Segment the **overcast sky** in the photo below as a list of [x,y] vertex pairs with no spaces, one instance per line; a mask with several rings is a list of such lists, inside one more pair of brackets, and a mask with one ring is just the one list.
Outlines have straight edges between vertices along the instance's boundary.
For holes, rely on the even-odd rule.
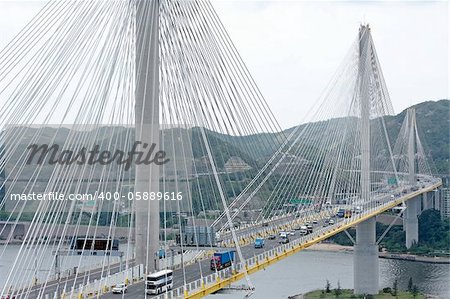
[[[396,114],[409,106],[422,101],[448,98],[449,74],[449,5],[447,1],[437,2],[366,2],[280,1],[264,1],[231,0],[213,2],[231,37],[282,127],[291,127],[304,121],[305,113],[317,99],[353,42],[361,22],[369,23]],[[4,46],[27,22],[44,5],[43,1],[0,0],[0,49]]]

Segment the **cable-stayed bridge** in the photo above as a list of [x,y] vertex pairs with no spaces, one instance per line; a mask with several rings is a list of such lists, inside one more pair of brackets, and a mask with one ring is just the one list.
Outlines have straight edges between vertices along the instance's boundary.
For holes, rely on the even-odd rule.
[[[7,216],[1,232],[6,236],[1,255],[11,248],[17,251],[2,288],[2,294],[24,298],[59,298],[110,297],[112,286],[126,282],[129,291],[121,297],[140,298],[153,296],[146,293],[146,275],[165,269],[173,270],[173,289],[158,296],[162,298],[199,298],[223,288],[238,280],[245,279],[250,293],[254,289],[249,275],[348,228],[356,226],[354,260],[355,294],[373,294],[378,292],[378,242],[375,237],[375,215],[398,206],[403,207],[407,248],[419,240],[417,216],[423,206],[430,207],[430,192],[441,186],[441,181],[432,175],[433,168],[419,134],[413,110],[409,111],[397,137],[388,131],[384,117],[394,112],[368,25],[362,25],[352,46],[305,123],[289,131],[280,128],[210,3],[205,1],[137,1],[50,2],[0,54],[0,171],[5,195],[0,206]],[[235,262],[223,270],[210,269],[210,257],[213,251],[236,250]],[[29,227],[18,239],[15,234],[16,228],[28,219]],[[123,227],[127,233],[119,250],[114,243]],[[254,238],[266,238],[265,247],[254,249]],[[30,194],[47,196],[47,200],[27,200]],[[244,224],[245,214],[253,213],[252,220]],[[191,241],[184,238],[190,229],[194,233]],[[279,232],[289,233],[288,237],[279,238]],[[96,239],[106,243],[97,248]]]

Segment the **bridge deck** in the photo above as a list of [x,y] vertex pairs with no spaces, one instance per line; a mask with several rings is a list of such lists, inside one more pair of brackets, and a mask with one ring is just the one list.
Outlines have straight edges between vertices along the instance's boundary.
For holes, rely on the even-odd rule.
[[[235,282],[244,278],[245,274],[244,267],[248,274],[252,274],[294,254],[345,230],[403,203],[424,193],[432,191],[441,186],[441,182],[436,182],[418,190],[384,202],[375,208],[356,215],[352,218],[342,219],[333,225],[322,227],[320,220],[313,233],[306,236],[293,236],[291,243],[280,245],[277,240],[266,240],[265,249],[254,249],[251,241],[256,237],[256,233],[252,238],[246,240],[242,240],[241,247],[244,256],[246,260],[244,264],[238,263],[235,269],[228,268],[217,273],[213,273],[209,268],[209,260],[204,260],[199,263],[188,266],[184,268],[187,284],[185,288],[183,281],[183,270],[175,270],[174,276],[179,278],[174,280],[174,289],[167,294],[152,297],[147,295],[147,298],[156,298],[160,299],[169,298],[201,298],[226,287]],[[125,298],[145,298],[143,281],[130,286]],[[291,220],[291,222],[284,225],[280,225],[280,229],[288,229],[297,225],[298,219]],[[108,293],[101,295],[101,298],[114,298],[114,295]],[[200,275],[200,268],[202,273],[203,279]],[[323,213],[321,217],[326,217]]]
[[[380,202],[379,206],[355,215],[350,218],[342,218],[333,225],[326,226],[324,220],[336,212],[332,210],[327,213],[322,212],[310,215],[308,220],[303,217],[298,218],[294,216],[278,219],[273,223],[272,227],[244,228],[238,234],[243,255],[246,263],[237,263],[234,269],[229,268],[215,273],[209,269],[209,259],[204,259],[198,262],[174,270],[174,289],[168,293],[157,296],[144,295],[144,281],[133,281],[123,298],[200,298],[213,293],[245,277],[245,273],[252,274],[315,244],[388,210],[421,194],[432,191],[441,186],[441,182],[434,182],[420,189],[393,199]],[[296,235],[290,237],[290,243],[280,245],[277,240],[267,240],[264,249],[253,249],[253,241],[255,237],[276,233],[282,229],[290,230],[302,223],[313,218],[319,221],[312,234],[304,236]],[[45,291],[48,298],[53,298],[56,288],[61,286],[55,282],[49,282]],[[104,299],[117,297],[109,291],[111,286],[103,288],[96,293]],[[65,294],[63,298],[89,298],[88,294],[83,291],[76,291],[71,294]],[[37,298],[39,286],[34,286],[29,298]],[[100,271],[93,271],[90,278],[99,279]],[[111,270],[116,273],[118,265],[114,265]],[[229,242],[224,246],[235,247],[233,243]],[[71,277],[72,282],[76,277]]]

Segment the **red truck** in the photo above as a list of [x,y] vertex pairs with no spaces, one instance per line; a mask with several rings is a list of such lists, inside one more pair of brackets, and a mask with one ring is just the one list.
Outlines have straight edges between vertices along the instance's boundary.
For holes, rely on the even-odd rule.
[[214,253],[213,257],[211,258],[210,265],[211,270],[221,270],[225,268],[230,267],[232,263],[234,260],[235,255],[235,251],[225,251],[221,252],[218,252]]

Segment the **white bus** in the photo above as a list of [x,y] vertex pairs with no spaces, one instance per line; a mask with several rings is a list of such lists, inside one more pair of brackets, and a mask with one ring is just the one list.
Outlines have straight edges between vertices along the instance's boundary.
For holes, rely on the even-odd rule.
[[146,293],[149,294],[160,294],[172,289],[173,285],[173,271],[171,270],[161,270],[163,271],[156,272],[146,276]]

